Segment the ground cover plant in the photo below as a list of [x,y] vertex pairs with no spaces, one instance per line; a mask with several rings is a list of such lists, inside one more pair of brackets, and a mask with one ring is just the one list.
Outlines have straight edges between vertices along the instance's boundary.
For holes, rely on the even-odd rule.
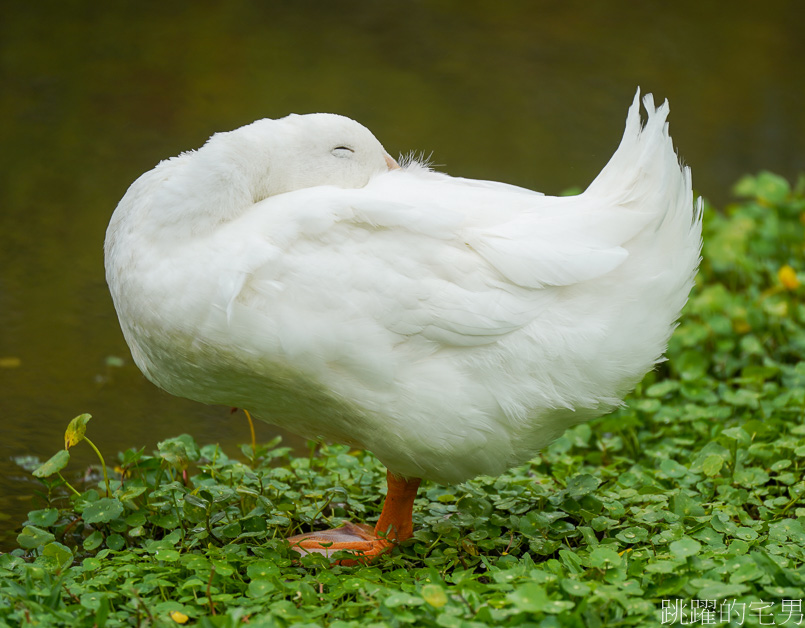
[[[319,555],[298,559],[282,540],[287,535],[331,525],[343,518],[369,522],[378,516],[386,472],[370,454],[340,446],[312,445],[309,456],[297,456],[277,443],[245,445],[240,452],[225,452],[215,445],[199,446],[187,435],[164,441],[153,454],[133,449],[121,454],[106,474],[103,459],[91,481],[78,485],[65,449],[43,464],[21,460],[42,480],[42,506],[30,513],[18,536],[19,549],[0,557],[0,626],[334,626],[521,626],[798,625],[805,623],[805,421],[805,309],[800,302],[805,276],[805,178],[794,187],[771,173],[741,179],[734,190],[743,200],[721,212],[706,208],[704,259],[694,292],[668,350],[669,361],[647,376],[618,412],[567,432],[528,465],[452,487],[424,484],[415,506],[415,538],[371,565],[333,566]],[[67,427],[66,446],[91,446],[89,415],[80,415]]]

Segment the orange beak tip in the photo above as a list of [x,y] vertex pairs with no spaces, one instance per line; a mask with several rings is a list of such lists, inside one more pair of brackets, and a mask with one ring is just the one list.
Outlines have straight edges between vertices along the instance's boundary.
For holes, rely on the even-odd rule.
[[390,155],[386,154],[385,156],[385,160],[389,170],[390,171],[397,169],[401,169],[399,165]]

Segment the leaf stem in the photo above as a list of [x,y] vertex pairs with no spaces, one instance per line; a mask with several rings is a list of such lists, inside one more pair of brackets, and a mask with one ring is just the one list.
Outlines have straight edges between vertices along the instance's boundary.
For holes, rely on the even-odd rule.
[[249,412],[244,409],[244,412],[247,418],[249,424],[251,437],[251,443],[252,447],[253,457],[256,458],[256,449],[257,451],[256,442],[256,435],[253,421],[251,416]]
[[76,490],[61,474],[60,472],[56,472],[59,477],[66,486],[71,490],[74,495],[79,496],[82,494]]
[[89,438],[85,435],[83,439],[90,445],[100,459],[105,483],[106,487],[106,496],[111,498],[111,491],[110,484],[104,459],[100,451]]
[[215,607],[212,599],[211,590],[211,586],[215,572],[215,564],[211,565],[209,578],[207,584],[206,592],[211,615],[215,615],[216,613]]

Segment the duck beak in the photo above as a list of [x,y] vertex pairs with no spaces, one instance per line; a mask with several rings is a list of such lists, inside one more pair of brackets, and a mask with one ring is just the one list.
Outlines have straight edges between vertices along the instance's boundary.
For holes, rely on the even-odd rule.
[[401,169],[400,168],[399,164],[390,156],[391,155],[385,154],[385,160],[389,170],[390,171],[397,169]]

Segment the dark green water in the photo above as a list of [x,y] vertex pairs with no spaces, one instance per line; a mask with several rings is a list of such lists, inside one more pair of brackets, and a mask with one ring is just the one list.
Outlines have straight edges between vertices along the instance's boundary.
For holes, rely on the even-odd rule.
[[[8,543],[26,511],[36,506],[32,484],[10,459],[34,454],[46,459],[60,447],[65,423],[81,412],[93,413],[89,434],[109,458],[126,447],[153,447],[158,440],[187,431],[203,442],[220,441],[231,454],[235,444],[249,440],[243,417],[168,396],[145,381],[130,361],[105,285],[101,246],[109,216],[130,182],[162,159],[199,146],[212,132],[231,129],[258,118],[327,110],[351,116],[371,128],[390,152],[425,151],[450,174],[506,181],[552,193],[589,183],[617,145],[636,85],[671,101],[671,131],[680,153],[692,167],[697,190],[720,205],[730,201],[729,186],[742,174],[767,168],[792,178],[805,170],[805,43],[805,4],[798,2],[477,2],[158,2],[86,3],[45,0],[0,7],[0,436],[0,547]],[[106,367],[108,355],[126,359],[123,368]],[[92,459],[80,445],[75,455],[85,463]],[[269,439],[274,428],[261,426],[260,437]]]

